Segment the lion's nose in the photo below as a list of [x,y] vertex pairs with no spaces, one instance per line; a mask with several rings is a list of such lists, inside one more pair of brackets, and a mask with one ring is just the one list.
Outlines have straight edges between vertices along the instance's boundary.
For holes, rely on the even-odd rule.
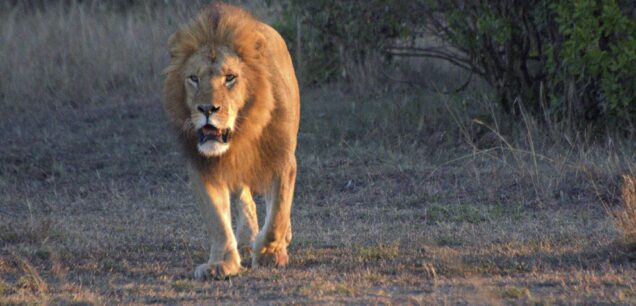
[[220,106],[206,104],[204,105],[198,105],[196,109],[207,116],[210,116],[212,113],[217,112],[220,108]]

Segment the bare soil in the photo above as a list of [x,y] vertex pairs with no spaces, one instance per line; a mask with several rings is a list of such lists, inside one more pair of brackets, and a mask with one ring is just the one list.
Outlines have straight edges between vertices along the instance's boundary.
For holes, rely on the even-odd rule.
[[[192,279],[193,268],[207,259],[206,239],[180,154],[165,122],[159,96],[112,96],[81,105],[60,105],[39,110],[4,109],[0,119],[0,304],[43,303],[64,304],[456,304],[636,304],[636,274],[632,254],[620,244],[611,218],[586,178],[576,178],[576,171],[564,170],[554,173],[539,165],[547,177],[561,173],[560,183],[552,187],[550,178],[529,174],[508,162],[472,150],[457,135],[433,129],[380,136],[384,125],[359,119],[393,115],[381,111],[384,102],[369,103],[370,111],[352,107],[354,98],[334,90],[305,90],[298,152],[299,170],[293,213],[294,238],[290,248],[290,266],[285,269],[255,269],[226,281],[198,282]],[[611,181],[611,172],[604,171],[601,178]]]

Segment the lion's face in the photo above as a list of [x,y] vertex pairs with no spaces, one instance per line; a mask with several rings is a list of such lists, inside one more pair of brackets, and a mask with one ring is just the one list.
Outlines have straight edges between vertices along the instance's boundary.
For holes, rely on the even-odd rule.
[[189,125],[197,135],[198,149],[201,154],[209,157],[220,156],[230,148],[232,134],[235,130],[237,116],[244,105],[247,95],[246,78],[242,77],[243,65],[239,58],[231,49],[224,47],[214,49],[207,47],[203,47],[193,54],[186,62],[184,68],[184,85],[186,89],[186,103],[190,112]]

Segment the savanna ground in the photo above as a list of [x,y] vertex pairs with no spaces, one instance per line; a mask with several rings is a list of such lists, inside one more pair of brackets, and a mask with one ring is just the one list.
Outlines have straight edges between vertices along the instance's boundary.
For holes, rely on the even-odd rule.
[[[294,233],[288,269],[253,269],[228,281],[198,282],[192,279],[193,268],[207,259],[206,239],[180,154],[165,121],[161,103],[161,71],[168,61],[165,46],[168,34],[196,8],[180,5],[166,9],[146,3],[125,10],[89,5],[51,6],[44,10],[21,9],[5,4],[0,17],[0,144],[0,304],[42,303],[59,304],[285,304],[342,303],[365,304],[636,304],[636,275],[634,256],[609,213],[620,201],[620,175],[633,172],[634,142],[611,137],[601,140],[538,126],[528,117],[511,124],[481,102],[489,97],[476,89],[461,95],[441,95],[429,90],[394,87],[364,92],[343,84],[303,89],[298,153],[299,171],[292,218]],[[443,66],[424,62],[427,79],[445,79]],[[251,4],[257,15],[268,17],[268,7]]]

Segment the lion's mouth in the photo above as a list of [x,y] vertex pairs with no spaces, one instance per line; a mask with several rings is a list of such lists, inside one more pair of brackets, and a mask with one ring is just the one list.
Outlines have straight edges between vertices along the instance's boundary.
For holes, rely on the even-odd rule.
[[210,124],[207,124],[202,127],[196,131],[197,136],[199,144],[202,144],[208,141],[213,140],[222,143],[226,143],[230,140],[231,136],[231,129],[219,129],[214,126]]

